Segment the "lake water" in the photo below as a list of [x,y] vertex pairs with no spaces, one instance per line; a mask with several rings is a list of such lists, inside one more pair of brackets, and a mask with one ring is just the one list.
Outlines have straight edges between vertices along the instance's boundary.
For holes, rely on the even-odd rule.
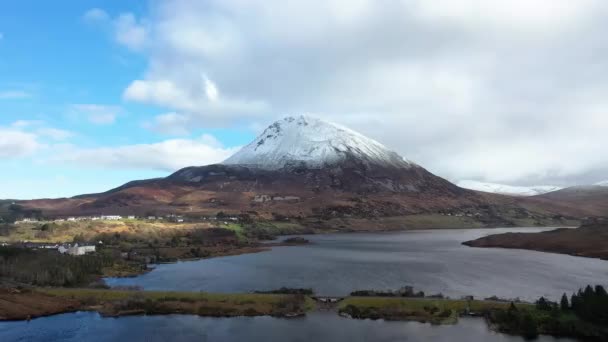
[[[304,318],[292,319],[282,319],[267,317],[208,318],[184,315],[154,316],[136,316],[116,318],[101,318],[97,313],[79,312],[38,319],[27,322],[16,322],[0,323],[0,341],[92,341],[127,341],[131,342],[140,341],[152,342],[157,341],[198,341],[245,342],[293,341],[310,342],[341,341],[356,342],[361,341],[387,342],[406,341],[410,342],[453,341],[524,342],[523,338],[501,334],[490,331],[482,319],[464,318],[457,325],[435,326],[413,322],[394,322],[346,319],[340,317],[334,313],[322,312],[313,313]],[[574,341],[567,339],[559,339],[543,336],[537,342]]]
[[[455,297],[471,294],[479,298],[495,295],[533,300],[543,295],[556,300],[564,292],[570,292],[588,284],[608,284],[608,261],[521,250],[486,249],[465,247],[461,242],[490,234],[508,231],[539,231],[543,229],[470,229],[464,230],[413,231],[394,233],[362,233],[306,236],[312,244],[292,247],[276,247],[267,252],[161,265],[151,272],[135,278],[107,279],[109,285],[138,285],[150,290],[173,290],[223,292],[244,292],[274,289],[281,287],[310,287],[322,295],[345,295],[356,289],[395,289],[408,284],[432,294],[440,292]],[[393,322],[345,319],[332,312],[315,312],[299,319],[280,319],[268,317],[208,318],[184,315],[102,318],[96,313],[81,312],[36,319],[29,322],[0,322],[0,341],[296,341],[523,341],[523,339],[491,332],[482,319],[465,318],[454,326],[434,326],[412,322]],[[542,336],[541,341],[572,341]]]
[[221,292],[245,292],[275,289],[281,287],[309,287],[323,295],[346,295],[354,290],[371,289],[396,289],[405,285],[410,285],[427,293],[441,293],[451,296],[474,295],[477,299],[494,295],[506,298],[520,297],[531,301],[543,296],[558,300],[563,292],[570,293],[588,284],[608,284],[608,261],[548,253],[520,250],[473,248],[461,245],[461,242],[490,234],[512,231],[539,231],[543,229],[506,229],[436,230],[412,231],[393,233],[364,233],[317,235],[306,236],[312,243],[308,245],[284,247],[276,247],[268,252],[160,265],[154,271],[135,278],[107,279],[110,285],[137,285],[149,290],[175,290]]

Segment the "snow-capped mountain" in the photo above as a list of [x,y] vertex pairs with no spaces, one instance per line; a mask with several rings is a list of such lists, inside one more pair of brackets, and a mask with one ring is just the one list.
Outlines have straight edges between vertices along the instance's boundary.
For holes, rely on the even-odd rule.
[[235,164],[269,170],[275,170],[290,166],[304,165],[309,168],[318,168],[348,160],[356,160],[366,163],[385,166],[402,167],[410,167],[415,164],[406,160],[380,143],[345,127],[316,118],[307,116],[286,117],[274,123],[267,128],[251,143],[223,162],[226,166]]
[[553,186],[513,186],[494,183],[482,182],[471,180],[464,180],[457,182],[457,185],[463,188],[479,191],[501,194],[519,196],[534,196],[562,189],[561,187]]
[[[251,143],[221,164],[185,167],[164,178],[133,181],[103,193],[83,195],[65,199],[23,201],[18,204],[29,209],[43,210],[46,216],[62,216],[96,215],[110,212],[123,215],[146,215],[150,212],[199,216],[216,215],[220,212],[236,215],[246,215],[253,220],[286,220],[296,219],[306,225],[336,229],[402,229],[406,227],[450,227],[469,226],[475,219],[479,225],[488,227],[516,225],[522,213],[529,213],[541,224],[562,225],[561,219],[556,214],[578,217],[592,216],[608,212],[608,187],[595,186],[593,191],[556,191],[532,198],[520,198],[515,201],[501,196],[472,191],[464,188],[500,193],[533,195],[557,189],[557,187],[516,187],[476,182],[459,182],[460,187],[403,158],[380,143],[344,127],[315,118],[302,116],[282,119],[272,124]],[[429,214],[422,219],[419,214]]]
[[603,181],[593,184],[599,186],[604,186],[608,187],[608,180],[604,181]]

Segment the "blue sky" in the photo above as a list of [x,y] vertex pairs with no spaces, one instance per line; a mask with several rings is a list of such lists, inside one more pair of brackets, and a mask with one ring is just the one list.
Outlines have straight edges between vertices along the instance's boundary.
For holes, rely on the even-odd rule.
[[608,3],[602,0],[448,0],[400,0],[380,3],[374,0],[257,0],[39,1],[0,1],[0,198],[59,197],[106,190],[131,180],[164,176],[182,167],[219,162],[253,139],[268,124],[287,115],[311,114],[349,127],[383,143],[410,160],[451,181],[470,180],[523,186],[588,184],[608,180],[608,159],[604,148],[608,145],[608,42],[602,34],[608,30]]
[[[131,81],[140,77],[146,71],[147,59],[140,54],[134,53],[114,40],[110,29],[85,18],[87,11],[96,6],[100,1],[61,1],[53,2],[28,0],[16,2],[0,2],[0,128],[33,134],[38,144],[48,145],[27,153],[11,155],[9,144],[2,146],[4,153],[0,153],[0,198],[33,198],[69,196],[89,192],[103,191],[134,179],[164,176],[171,172],[164,165],[144,167],[96,165],[94,160],[72,162],[48,160],[60,145],[71,145],[84,149],[158,143],[173,137],[144,128],[147,119],[162,112],[160,107],[124,101],[122,94]],[[250,129],[205,128],[201,127],[178,137],[188,140],[208,133],[229,147],[245,144],[255,136]],[[147,6],[144,1],[103,1],[103,8],[110,16],[128,12],[138,16]],[[59,130],[69,137],[54,139],[39,133],[48,129]],[[92,106],[100,106],[98,119],[90,119]],[[200,164],[208,163],[203,155]],[[103,116],[106,111],[113,120]]]

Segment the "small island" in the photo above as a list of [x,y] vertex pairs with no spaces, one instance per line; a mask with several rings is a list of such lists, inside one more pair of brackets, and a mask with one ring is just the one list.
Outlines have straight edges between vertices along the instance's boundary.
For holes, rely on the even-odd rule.
[[596,219],[592,221],[584,223],[581,227],[575,229],[569,228],[561,228],[549,231],[534,233],[508,233],[491,235],[474,240],[463,242],[464,245],[475,247],[492,247],[516,249],[524,249],[564,254],[608,260],[608,220],[604,219]]
[[285,244],[293,245],[298,244],[306,244],[310,243],[310,241],[302,237],[291,237],[286,239],[282,242]]

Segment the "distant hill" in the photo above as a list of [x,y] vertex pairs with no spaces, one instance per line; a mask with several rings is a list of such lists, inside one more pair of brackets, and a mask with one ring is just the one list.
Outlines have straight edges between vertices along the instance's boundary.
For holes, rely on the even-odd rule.
[[579,256],[598,258],[608,260],[608,220],[598,220],[585,224],[575,229],[563,228],[545,232],[535,233],[508,233],[492,235],[462,243],[472,247],[493,247],[523,249],[527,249],[541,251],[567,254]]
[[513,186],[495,183],[474,181],[475,180],[463,180],[456,183],[460,187],[478,191],[517,196],[534,196],[562,189],[561,187],[553,186]]

